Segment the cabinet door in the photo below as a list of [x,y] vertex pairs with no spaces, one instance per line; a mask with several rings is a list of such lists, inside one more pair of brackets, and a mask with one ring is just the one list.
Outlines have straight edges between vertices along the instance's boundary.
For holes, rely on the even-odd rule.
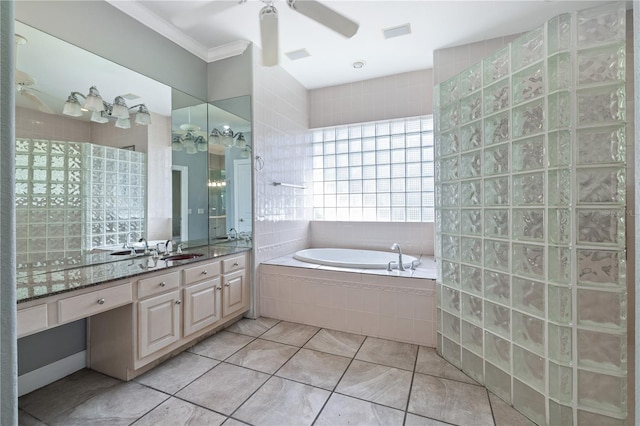
[[196,331],[200,330],[217,322],[221,317],[221,282],[220,278],[215,278],[201,283],[189,286],[184,289],[184,337]]
[[244,270],[228,274],[223,276],[224,283],[223,290],[223,315],[227,316],[242,312],[244,310],[248,309],[249,303],[248,287],[246,282]]
[[180,297],[180,292],[178,290],[138,302],[138,350],[139,358],[143,358],[172,344],[180,339],[180,306],[181,302]]

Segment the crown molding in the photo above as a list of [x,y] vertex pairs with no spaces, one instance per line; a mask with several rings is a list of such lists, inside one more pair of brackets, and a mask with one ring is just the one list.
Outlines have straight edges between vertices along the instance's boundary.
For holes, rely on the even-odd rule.
[[207,62],[212,62],[224,59],[235,56],[240,55],[246,50],[250,43],[249,41],[243,40],[239,40],[234,42],[229,43],[209,49],[208,52]]

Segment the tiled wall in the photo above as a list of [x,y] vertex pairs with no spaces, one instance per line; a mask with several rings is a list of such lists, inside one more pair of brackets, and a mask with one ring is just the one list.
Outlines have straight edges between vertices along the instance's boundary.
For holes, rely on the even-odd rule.
[[627,415],[627,278],[625,268],[625,103],[624,70],[625,6],[620,3],[556,17],[544,26],[522,36],[488,58],[440,84],[436,93],[436,179],[437,185],[436,254],[438,261],[439,352],[539,424],[625,424]]

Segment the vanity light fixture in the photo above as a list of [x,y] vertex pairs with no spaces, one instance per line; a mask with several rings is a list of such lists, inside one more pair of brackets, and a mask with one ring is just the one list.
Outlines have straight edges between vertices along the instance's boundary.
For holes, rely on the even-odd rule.
[[205,140],[203,136],[197,136],[194,142],[197,149],[197,151],[206,152],[208,151],[208,144],[207,140]]
[[184,148],[181,138],[178,136],[173,136],[172,141],[172,150],[175,151],[182,151]]
[[225,125],[221,133],[216,127],[212,130],[208,138],[208,143],[215,145],[222,144],[226,147],[237,147],[243,149],[247,143],[245,138],[242,132],[238,132],[234,133],[232,129],[231,130],[229,126]]
[[[131,128],[130,115],[129,110],[136,109],[135,123],[141,125],[147,125],[151,124],[151,119],[149,111],[145,104],[139,104],[132,107],[127,107],[125,98],[121,96],[117,96],[112,104],[103,100],[96,86],[92,86],[86,96],[78,92],[72,91],[64,105],[63,114],[69,116],[78,117],[82,116],[84,110],[92,111],[91,121],[98,123],[105,123],[112,119],[116,120],[115,126],[119,128],[126,129]],[[82,97],[85,101],[82,107],[78,97]]]
[[229,147],[233,146],[234,140],[234,133],[230,128],[229,126],[224,126],[221,135],[222,142],[224,146]]
[[208,138],[208,143],[214,145],[220,144],[221,135],[218,129],[214,128],[211,132]]

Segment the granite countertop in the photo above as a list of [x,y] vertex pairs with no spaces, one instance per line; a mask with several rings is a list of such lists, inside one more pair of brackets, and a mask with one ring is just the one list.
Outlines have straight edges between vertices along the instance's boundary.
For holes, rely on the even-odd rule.
[[203,254],[202,256],[190,259],[176,261],[162,260],[162,256],[155,258],[150,255],[122,256],[112,256],[108,253],[97,253],[84,255],[80,257],[38,262],[17,266],[17,303],[22,303],[36,299],[129,278],[144,274],[182,266],[192,263],[243,252],[249,251],[251,246],[238,241],[225,244],[220,244],[187,248],[182,252],[186,254],[193,253]]

